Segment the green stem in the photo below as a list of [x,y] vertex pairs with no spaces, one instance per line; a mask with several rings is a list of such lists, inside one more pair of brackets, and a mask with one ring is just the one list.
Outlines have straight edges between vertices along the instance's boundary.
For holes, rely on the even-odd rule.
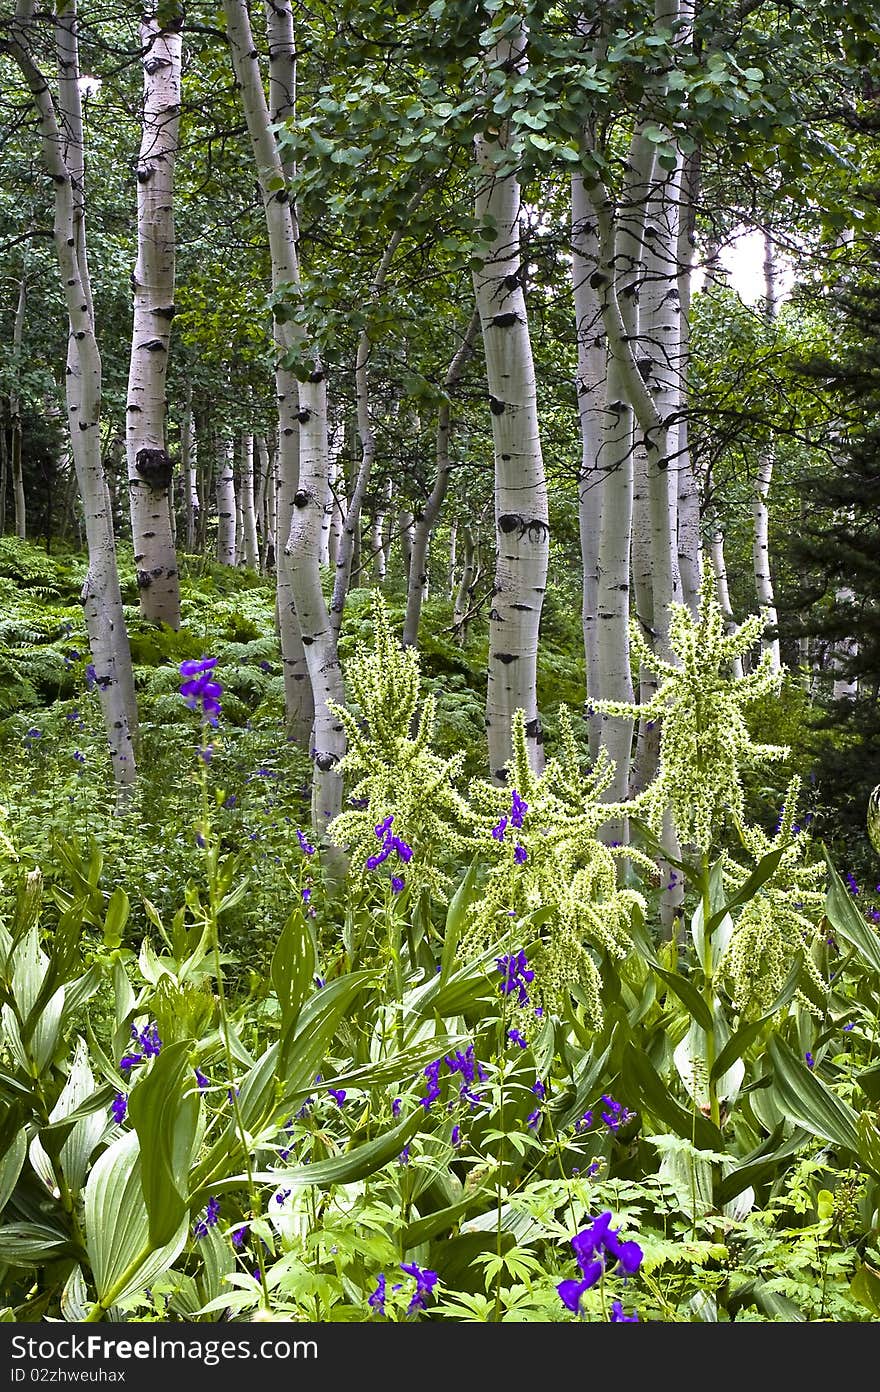
[[[260,1198],[254,1181],[247,1133],[243,1123],[234,1081],[235,1065],[230,1039],[227,1003],[220,955],[216,847],[211,845],[209,824],[206,763],[203,758],[201,772],[202,816],[202,829],[209,898],[211,941],[214,957],[220,1027],[219,1031],[223,1042],[229,1088],[229,1095],[235,1124],[242,1150],[252,1217],[258,1218],[260,1210]],[[261,1243],[255,1248],[261,1288],[260,1303],[267,1311],[270,1307],[263,1247]]]
[[[705,1033],[706,1042],[705,1051],[709,1118],[719,1130],[721,1125],[720,1104],[717,1089],[717,1081],[712,1075],[717,1053],[717,1044],[715,1026],[715,1004],[713,954],[712,938],[708,926],[711,916],[710,878],[708,852],[704,850],[701,854],[701,897],[703,921],[703,946],[702,963],[704,982],[702,994],[712,1023]],[[722,1176],[720,1162],[712,1162],[712,1184],[713,1196],[720,1185]],[[718,1227],[715,1232],[715,1241],[723,1241],[723,1231]]]
[[84,1322],[99,1322],[109,1310],[115,1301],[155,1249],[152,1245],[148,1244],[130,1264],[114,1284],[107,1296],[93,1305],[85,1317]]

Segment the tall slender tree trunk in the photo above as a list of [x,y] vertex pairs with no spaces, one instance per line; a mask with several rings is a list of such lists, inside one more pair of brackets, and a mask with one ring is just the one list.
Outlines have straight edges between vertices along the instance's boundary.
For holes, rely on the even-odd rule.
[[166,443],[166,381],[172,319],[174,315],[175,237],[173,207],[175,161],[179,137],[183,6],[172,0],[170,5],[143,14],[140,30],[144,70],[142,138],[137,168],[137,257],[133,274],[134,310],[126,418],[126,442],[132,534],[141,612],[146,619],[180,627],[179,573],[172,527],[170,502],[173,470]]
[[184,485],[185,527],[185,546],[188,554],[194,554],[196,546],[197,522],[200,509],[200,502],[197,486],[197,466],[196,447],[193,428],[193,415],[191,401],[191,393],[187,393],[187,400],[181,422],[181,460],[180,464]]
[[[490,615],[486,719],[490,773],[495,782],[503,782],[512,750],[511,733],[515,711],[523,709],[529,759],[538,772],[544,767],[543,740],[537,701],[537,661],[539,630],[549,559],[549,509],[538,421],[536,383],[523,282],[525,270],[521,260],[521,190],[516,174],[497,175],[497,165],[506,152],[510,127],[501,121],[497,140],[480,133],[475,142],[477,177],[475,208],[477,220],[490,219],[495,232],[473,277],[484,345],[495,460],[496,566]],[[485,57],[488,74],[524,68],[526,47],[525,26],[518,26],[494,44]]]
[[[736,627],[730,599],[724,548],[724,536],[720,527],[716,525],[712,529],[710,543],[710,554],[716,582],[716,594],[723,618],[726,632],[732,635]],[[736,657],[732,664],[732,676],[740,680],[743,676],[743,665],[741,657]]]
[[84,206],[84,157],[76,8],[71,0],[57,11],[55,39],[58,68],[58,109],[53,102],[48,84],[33,59],[29,33],[35,7],[32,0],[22,0],[8,39],[8,52],[20,67],[39,116],[43,155],[55,192],[53,236],[69,321],[67,365],[65,382],[70,439],[84,515],[89,562],[81,598],[87,627],[94,678],[99,695],[115,781],[120,792],[134,784],[137,713],[130,650],[121,600],[114,535],[101,456],[100,421],[103,370],[97,341],[86,249]]
[[[275,377],[279,430],[279,473],[284,495],[278,498],[278,531],[284,539],[284,561],[278,564],[279,586],[289,586],[289,599],[279,600],[285,670],[298,686],[299,648],[304,646],[313,713],[310,751],[313,762],[313,825],[320,835],[342,806],[342,782],[337,766],[345,748],[344,731],[329,706],[344,703],[344,691],[333,629],[321,589],[319,563],[321,517],[329,476],[325,375],[300,327],[275,317],[273,329],[276,353]],[[265,7],[269,48],[271,112],[265,94],[245,0],[223,0],[236,83],[241,95],[264,205],[272,268],[273,289],[299,287],[298,230],[285,185],[291,171],[282,164],[271,124],[291,113],[295,107],[296,61],[292,13],[288,0],[274,0]],[[308,380],[299,383],[289,363],[294,356],[312,365]],[[300,715],[288,706],[288,721],[299,723]],[[317,527],[311,523],[317,509]]]
[[237,514],[232,441],[220,434],[217,438],[216,498],[218,517],[216,560],[221,565],[234,566],[236,562],[236,545],[237,541],[236,524]]
[[254,474],[254,436],[246,431],[241,438],[240,467],[240,489],[242,516],[242,561],[248,567],[254,570],[259,570],[259,554],[256,521]]
[[[436,467],[435,482],[423,508],[415,518],[408,578],[407,600],[402,639],[402,646],[417,646],[421,610],[427,590],[428,580],[427,560],[431,537],[437,524],[448,489],[451,470],[450,450],[451,414],[450,402],[445,400],[439,410],[435,445]],[[444,389],[447,394],[452,392],[460,379],[466,363],[472,352],[475,338],[480,326],[479,315],[475,312],[458,349],[451,362],[444,381]],[[454,531],[451,538],[451,552],[454,545]]]
[[[776,629],[778,621],[769,555],[769,510],[768,501],[774,466],[774,454],[772,444],[768,444],[762,452],[759,461],[752,502],[753,538],[752,554],[757,598],[762,608],[766,610],[768,625]],[[772,239],[765,233],[764,243],[765,317],[767,325],[772,328],[777,312],[776,264]],[[781,666],[780,648],[778,635],[762,637],[762,650],[771,652],[774,668],[778,671]]]
[[462,526],[463,542],[463,557],[462,574],[454,600],[453,627],[457,641],[463,646],[467,635],[467,618],[476,571],[475,562],[476,549],[473,528],[466,523]]
[[581,172],[572,175],[571,198],[572,280],[577,351],[576,391],[581,434],[581,463],[578,481],[578,511],[582,574],[582,594],[581,613],[585,666],[586,704],[585,708],[591,756],[595,758],[601,738],[601,718],[591,705],[591,697],[601,696],[599,681],[599,551],[605,472],[600,462],[603,450],[605,391],[607,356],[600,298],[594,282],[599,255],[597,227]]
[[10,432],[10,460],[14,507],[14,517],[15,535],[23,540],[27,534],[26,504],[22,466],[22,431],[21,408],[19,385],[21,368],[21,358],[27,299],[27,262],[25,261],[19,283],[19,289],[13,326],[14,380],[9,396]]

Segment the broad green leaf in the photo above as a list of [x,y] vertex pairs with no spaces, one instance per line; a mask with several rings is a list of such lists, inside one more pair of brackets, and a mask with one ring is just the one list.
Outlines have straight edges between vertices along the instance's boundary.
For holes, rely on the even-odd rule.
[[772,1066],[773,1088],[783,1110],[800,1126],[823,1139],[857,1154],[859,1150],[856,1113],[830,1090],[780,1039],[772,1036],[768,1043],[767,1056]]
[[0,1262],[10,1266],[43,1267],[74,1249],[70,1237],[62,1230],[53,1226],[32,1222],[17,1222],[0,1227]]
[[467,912],[475,896],[475,890],[479,867],[479,859],[475,855],[463,879],[458,885],[447,910],[444,938],[441,956],[440,986],[445,985],[452,973],[457,949]]
[[712,1016],[709,1008],[697,989],[690,980],[678,974],[664,969],[652,958],[651,965],[653,970],[673,991],[687,1008],[693,1020],[705,1030],[712,1029]]
[[403,1252],[417,1247],[442,1232],[458,1224],[459,1220],[473,1207],[486,1201],[488,1191],[477,1189],[471,1191],[466,1198],[455,1204],[443,1208],[410,1222],[403,1231],[401,1240]]
[[86,1245],[99,1302],[103,1309],[132,1298],[148,1287],[158,1274],[170,1268],[185,1245],[188,1234],[188,1214],[184,1216],[177,1231],[165,1246],[155,1250],[149,1239],[149,1220],[143,1194],[138,1137],[134,1130],[126,1133],[104,1151],[92,1169],[85,1188],[84,1209]]
[[696,1109],[689,1111],[675,1100],[668,1086],[662,1080],[645,1054],[629,1042],[624,1050],[625,1083],[629,1084],[634,1094],[638,1094],[643,1109],[669,1125],[675,1133],[689,1140],[700,1150],[725,1150],[724,1140],[719,1129]]
[[741,887],[716,911],[712,913],[708,921],[708,930],[710,934],[714,932],[726,914],[736,907],[749,901],[771,877],[777,868],[786,848],[780,847],[767,853],[760,861]]
[[768,1010],[759,1018],[743,1025],[732,1034],[717,1057],[711,1071],[711,1076],[714,1080],[727,1071],[734,1061],[743,1057],[748,1048],[759,1036],[768,1020],[792,999],[799,983],[802,965],[801,953],[798,953],[779,994]]
[[828,881],[825,905],[825,914],[834,931],[854,947],[864,961],[880,974],[880,937],[867,923],[853,902],[851,897],[835,868],[824,844],[822,848],[828,869]]
[[[399,1156],[404,1146],[425,1122],[427,1113],[418,1107],[398,1126],[378,1137],[340,1155],[310,1164],[254,1173],[253,1182],[289,1187],[317,1186],[322,1187],[356,1182],[369,1176]],[[241,1187],[248,1178],[240,1174],[208,1185],[208,1192],[216,1193]]]
[[315,950],[312,935],[301,909],[297,908],[289,917],[275,947],[271,962],[270,973],[273,987],[280,1006],[282,1021],[282,1033],[294,1026],[301,1006],[313,985],[315,968]]
[[0,1214],[4,1210],[15,1188],[24,1163],[27,1152],[27,1131],[22,1128],[15,1136],[11,1144],[7,1149],[0,1160]]
[[110,949],[117,949],[121,944],[123,931],[128,920],[130,912],[130,905],[128,896],[121,885],[116,887],[109,901],[103,927],[103,933],[105,946]]
[[152,1248],[159,1248],[172,1239],[189,1210],[189,1175],[198,1126],[200,1101],[190,1061],[191,1041],[182,1041],[165,1047],[132,1089],[128,1104],[128,1115],[140,1141],[140,1160],[143,1195],[149,1217],[149,1240]]
[[851,1282],[849,1288],[849,1294],[867,1309],[876,1319],[880,1319],[880,1272],[862,1262]]

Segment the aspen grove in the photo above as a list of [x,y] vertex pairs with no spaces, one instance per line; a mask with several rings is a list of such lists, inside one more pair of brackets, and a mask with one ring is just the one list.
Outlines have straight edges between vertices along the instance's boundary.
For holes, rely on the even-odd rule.
[[880,451],[880,18],[873,0],[595,0],[226,0],[0,1],[0,1317],[9,1323],[868,1322],[880,1319]]

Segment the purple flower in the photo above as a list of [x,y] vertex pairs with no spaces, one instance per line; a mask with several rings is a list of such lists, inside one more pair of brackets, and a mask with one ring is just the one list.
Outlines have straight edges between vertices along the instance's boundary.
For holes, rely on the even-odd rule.
[[281,1206],[293,1191],[289,1188],[278,1190],[274,1196],[274,1200],[277,1205]]
[[857,895],[860,893],[860,889],[851,871],[847,871],[845,875],[846,882],[852,894]]
[[194,1235],[198,1240],[206,1235],[209,1229],[217,1224],[219,1218],[220,1204],[220,1200],[215,1197],[211,1197],[208,1202],[205,1215],[194,1227]]
[[407,1274],[413,1276],[416,1281],[416,1289],[411,1299],[406,1314],[411,1314],[418,1310],[426,1309],[425,1301],[427,1296],[431,1294],[438,1279],[437,1273],[429,1270],[420,1268],[414,1263],[401,1263],[401,1269]]
[[246,1225],[241,1225],[231,1231],[230,1237],[233,1245],[236,1249],[240,1249],[243,1245],[247,1233],[247,1229]]
[[346,1099],[346,1090],[328,1088],[329,1095],[333,1098],[337,1105],[341,1107]]
[[528,854],[526,848],[519,844],[515,847],[514,856],[515,863],[520,864],[524,864],[528,858]]
[[76,762],[84,764],[86,761],[86,757],[83,752],[79,750],[75,750],[72,757]]
[[540,1099],[543,1100],[546,1096],[546,1087],[540,1079],[536,1079],[535,1084],[531,1087],[531,1091]]
[[311,900],[312,891],[310,887],[306,887],[302,889],[302,898],[303,902],[307,904]]
[[[213,757],[214,747],[210,742],[199,749],[199,756],[206,765],[210,765]],[[229,799],[225,800],[228,804]]]
[[522,1006],[528,1004],[529,998],[526,986],[534,979],[534,971],[529,969],[524,949],[520,949],[518,953],[506,955],[496,959],[496,965],[505,977],[500,986],[501,994],[508,994],[516,990],[518,994],[518,1003]]
[[372,1309],[377,1310],[380,1314],[384,1314],[386,1295],[386,1277],[383,1272],[378,1279],[377,1287],[368,1298],[368,1304]]
[[380,841],[387,835],[394,820],[394,814],[389,814],[381,823],[374,826],[374,832],[376,836]]
[[526,1119],[529,1128],[537,1130],[540,1124],[541,1113],[539,1109],[534,1109]]
[[507,1037],[521,1048],[527,1048],[527,1041],[515,1027],[507,1031]]
[[525,813],[528,811],[528,805],[521,797],[515,789],[512,792],[512,807],[510,820],[513,827],[518,828],[522,828]]
[[403,890],[405,882],[401,877],[392,876],[390,882],[392,892],[396,894],[400,893]]
[[296,835],[301,849],[305,855],[310,856],[315,854],[315,847],[310,844],[302,830],[297,829]]
[[396,1120],[400,1115],[402,1100],[400,1097],[396,1097],[392,1103],[392,1115]]
[[809,1069],[814,1069],[814,1058],[811,1052],[807,1051],[805,1054],[805,1061]]
[[508,817],[504,816],[499,821],[491,830],[491,834],[493,838],[499,841],[503,840],[508,821]]
[[210,1085],[210,1080],[197,1066],[194,1071],[197,1083],[199,1089],[207,1089]]
[[89,662],[85,667],[84,674],[87,690],[92,690],[97,682],[96,670],[93,663]]
[[588,1228],[582,1230],[570,1241],[583,1276],[592,1286],[604,1270],[606,1257],[611,1257],[624,1276],[634,1275],[640,1268],[643,1258],[642,1249],[633,1241],[619,1241],[619,1231],[610,1228],[612,1214],[608,1210],[594,1220]]
[[144,1052],[144,1057],[151,1057],[158,1056],[162,1046],[162,1042],[159,1036],[157,1024],[153,1023],[146,1026],[142,1031],[138,1032],[133,1024],[131,1031],[131,1036],[133,1040],[139,1043]]
[[856,1022],[852,1021],[843,1026],[843,1031],[850,1031],[855,1027],[855,1023]]
[[185,679],[180,686],[180,692],[190,709],[195,710],[201,709],[202,715],[207,722],[216,727],[221,709],[219,698],[223,689],[219,682],[213,680],[211,674],[217,663],[217,658],[206,658],[199,660],[186,660],[179,665],[180,675]]
[[116,1123],[121,1123],[125,1118],[127,1110],[127,1097],[125,1093],[117,1092],[115,1095],[111,1104],[111,1111],[113,1119]]
[[574,1131],[578,1133],[592,1125],[593,1117],[593,1110],[588,1110],[583,1115],[575,1124]]
[[461,1129],[459,1124],[453,1125],[451,1136],[451,1143],[453,1147],[458,1148],[461,1143]]
[[410,1157],[410,1148],[407,1144],[400,1153],[398,1157],[398,1162],[401,1166],[405,1166],[409,1163]]
[[42,737],[42,733],[37,727],[31,727],[25,732],[24,739],[28,741],[38,740]]
[[625,1315],[620,1300],[615,1300],[612,1304],[611,1315],[610,1313],[609,1322],[639,1322],[639,1317],[636,1311],[631,1315]]
[[143,1055],[136,1053],[124,1055],[120,1060],[119,1067],[121,1072],[126,1072],[143,1061]]
[[423,1071],[428,1083],[428,1089],[425,1096],[419,1099],[419,1102],[427,1111],[435,1099],[440,1096],[439,1076],[442,1063],[442,1059],[437,1059],[425,1067]]

